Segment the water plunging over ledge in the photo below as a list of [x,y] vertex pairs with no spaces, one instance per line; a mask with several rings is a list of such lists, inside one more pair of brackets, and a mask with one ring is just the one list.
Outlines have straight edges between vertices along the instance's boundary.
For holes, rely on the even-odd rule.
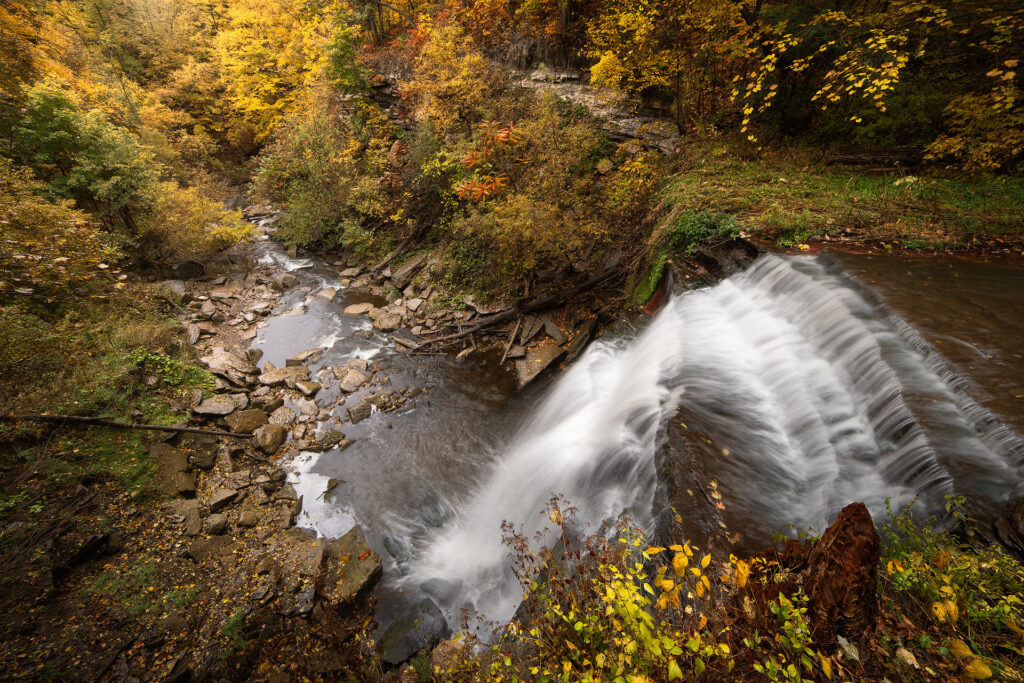
[[954,492],[992,501],[1004,498],[1018,479],[1024,453],[1023,441],[967,395],[960,380],[914,330],[849,278],[829,258],[762,256],[750,269],[715,286],[676,297],[636,339],[597,342],[557,383],[470,493],[450,506],[456,512],[445,525],[416,539],[404,582],[420,586],[453,615],[468,607],[495,621],[510,619],[521,596],[500,540],[503,519],[521,525],[530,537],[548,522],[539,512],[554,493],[562,494],[580,510],[576,518],[595,529],[627,511],[639,525],[650,527],[656,484],[655,455],[666,424],[683,405],[686,424],[714,446],[716,458],[747,482],[739,502],[768,534],[788,523],[822,530],[841,507],[854,500],[865,501],[876,517],[885,515],[887,500],[896,509],[918,497],[920,508],[934,512]]

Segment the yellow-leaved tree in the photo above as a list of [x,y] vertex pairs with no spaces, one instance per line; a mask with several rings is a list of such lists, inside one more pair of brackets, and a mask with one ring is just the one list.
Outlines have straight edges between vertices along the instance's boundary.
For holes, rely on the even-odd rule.
[[216,37],[215,45],[222,67],[221,75],[228,99],[241,116],[253,126],[259,139],[265,139],[293,104],[300,100],[302,93],[325,76],[329,61],[329,46],[335,34],[335,18],[349,10],[344,4],[335,0],[280,0],[270,3],[260,0],[237,0],[231,4],[227,14],[227,25]]
[[716,110],[729,74],[729,65],[734,59],[744,56],[749,49],[748,26],[742,12],[743,4],[720,0],[679,2],[671,0],[606,0],[589,25],[590,55],[599,61],[591,68],[592,84],[631,94],[659,91],[672,97],[675,120],[680,129],[701,123]]

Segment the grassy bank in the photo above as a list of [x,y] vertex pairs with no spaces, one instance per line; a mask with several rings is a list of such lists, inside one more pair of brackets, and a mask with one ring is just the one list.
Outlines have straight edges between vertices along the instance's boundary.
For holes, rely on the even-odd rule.
[[898,247],[910,250],[959,251],[981,246],[997,252],[1019,243],[1024,235],[1024,179],[1009,176],[947,177],[924,170],[917,172],[874,172],[855,167],[822,164],[820,150],[778,149],[749,153],[735,147],[708,144],[687,148],[677,162],[679,168],[667,179],[660,196],[662,225],[669,227],[685,219],[686,214],[708,210],[733,215],[741,229],[753,236],[787,249],[811,241],[863,244],[877,248]]

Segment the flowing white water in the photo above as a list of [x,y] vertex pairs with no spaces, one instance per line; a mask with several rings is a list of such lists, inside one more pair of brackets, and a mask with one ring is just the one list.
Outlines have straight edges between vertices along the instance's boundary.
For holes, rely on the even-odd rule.
[[441,529],[416,541],[404,581],[421,587],[454,617],[465,607],[495,621],[510,619],[522,595],[501,540],[501,523],[509,520],[531,537],[544,530],[547,519],[540,514],[552,494],[561,494],[579,509],[577,519],[593,529],[627,511],[639,525],[651,527],[656,484],[656,457],[666,422],[683,402],[703,432],[721,437],[737,461],[749,467],[749,495],[775,523],[822,529],[839,508],[853,500],[865,501],[876,515],[884,514],[887,498],[896,509],[917,496],[931,510],[962,484],[996,498],[1005,496],[1019,476],[1024,449],[1022,441],[966,395],[963,384],[917,334],[826,261],[812,257],[763,256],[746,271],[707,289],[691,292],[670,301],[646,330],[634,339],[595,343],[556,385],[466,500],[450,502],[456,515]]

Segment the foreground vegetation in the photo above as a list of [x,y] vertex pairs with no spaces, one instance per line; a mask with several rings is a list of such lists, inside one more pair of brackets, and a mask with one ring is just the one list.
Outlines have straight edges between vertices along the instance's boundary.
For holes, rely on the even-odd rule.
[[[868,629],[853,633],[841,621],[854,616],[850,611],[826,614],[823,607],[804,591],[816,591],[813,548],[821,539],[792,540],[782,553],[770,548],[755,557],[739,559],[724,548],[701,550],[687,542],[664,547],[648,546],[643,535],[627,524],[619,528],[618,539],[580,538],[572,533],[571,508],[556,499],[549,511],[561,529],[560,552],[532,553],[525,538],[509,536],[527,596],[520,620],[504,628],[497,644],[476,654],[468,646],[434,665],[434,680],[647,681],[752,679],[773,681],[1021,679],[1023,662],[1020,625],[1024,603],[1024,565],[995,547],[963,542],[916,520],[906,511],[890,520],[878,555],[866,560],[864,566],[848,566],[830,590],[856,583],[860,572],[871,572],[861,609],[877,613]],[[833,551],[836,556],[849,552],[849,527]],[[953,500],[949,510],[961,519],[958,501]],[[837,541],[830,529],[822,542]]]

